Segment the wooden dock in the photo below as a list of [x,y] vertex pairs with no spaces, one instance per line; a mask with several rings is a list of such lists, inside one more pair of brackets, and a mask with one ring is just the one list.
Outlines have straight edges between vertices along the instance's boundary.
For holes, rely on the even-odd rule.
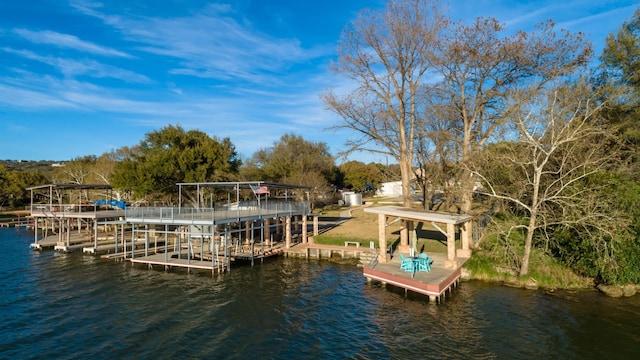
[[182,253],[179,258],[177,252],[169,252],[167,253],[160,253],[144,256],[144,255],[131,258],[127,258],[127,260],[134,264],[146,264],[149,268],[153,268],[153,266],[161,266],[167,269],[175,267],[190,269],[202,269],[211,271],[213,273],[217,272],[221,273],[225,271],[227,267],[225,263],[224,258],[220,257],[217,259],[209,259],[187,258],[186,254]]
[[459,283],[462,267],[467,259],[463,258],[458,258],[458,266],[453,269],[448,269],[444,266],[447,259],[447,254],[433,253],[427,254],[433,259],[430,272],[406,272],[400,268],[400,261],[398,256],[394,256],[388,263],[375,263],[367,265],[363,268],[363,274],[367,279],[368,282],[377,281],[385,285],[392,285],[410,291],[422,294],[427,295],[431,301],[440,302],[444,301],[447,290],[450,293]]
[[38,251],[52,249],[59,251],[70,252],[76,250],[81,250],[83,246],[94,243],[87,234],[82,234],[72,233],[70,236],[69,247],[67,247],[65,241],[61,241],[59,235],[51,235],[30,244],[30,248]]
[[260,251],[258,247],[255,248],[255,252],[253,254],[249,251],[250,252],[233,252],[231,255],[231,261],[236,262],[252,262],[282,255],[285,251],[284,244],[280,243],[275,246],[264,250],[264,252]]
[[371,249],[367,247],[358,247],[348,244],[344,246],[307,243],[302,243],[285,250],[285,255],[291,257],[295,257],[314,258],[319,259],[324,258],[329,259],[335,256],[339,256],[342,258],[350,258],[361,259],[365,253],[364,257],[368,258],[375,253],[376,249]]

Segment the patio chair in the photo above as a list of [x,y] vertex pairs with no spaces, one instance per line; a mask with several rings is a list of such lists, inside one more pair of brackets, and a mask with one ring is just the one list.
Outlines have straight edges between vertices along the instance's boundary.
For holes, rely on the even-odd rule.
[[400,257],[401,263],[400,268],[406,272],[414,272],[415,270],[414,266],[413,261],[411,258],[407,258],[405,257],[401,254],[399,254],[399,259]]
[[420,253],[417,260],[417,271],[429,272],[431,270],[430,268],[431,258],[429,257],[424,253]]

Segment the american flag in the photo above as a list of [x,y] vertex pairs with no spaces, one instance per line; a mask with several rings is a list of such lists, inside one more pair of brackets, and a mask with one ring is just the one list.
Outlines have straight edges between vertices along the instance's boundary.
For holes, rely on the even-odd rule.
[[269,192],[267,186],[261,185],[250,185],[252,190],[253,190],[254,194],[260,195],[263,194],[268,194]]

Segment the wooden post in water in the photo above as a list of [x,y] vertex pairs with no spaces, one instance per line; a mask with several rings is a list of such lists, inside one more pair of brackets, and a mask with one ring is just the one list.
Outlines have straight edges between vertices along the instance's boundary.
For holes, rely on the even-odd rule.
[[285,235],[284,233],[285,239],[285,249],[289,249],[291,245],[291,216],[286,216],[284,220],[285,224]]
[[307,233],[307,215],[302,215],[302,242],[306,244],[307,242],[308,244]]
[[270,225],[270,219],[264,219],[263,228],[264,229],[264,233],[263,242],[264,242],[268,245],[271,234]]

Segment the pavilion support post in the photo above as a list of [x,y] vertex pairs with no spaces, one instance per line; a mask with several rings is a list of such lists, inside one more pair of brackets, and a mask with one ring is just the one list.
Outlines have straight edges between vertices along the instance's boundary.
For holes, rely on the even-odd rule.
[[445,262],[445,268],[449,269],[453,269],[457,268],[456,254],[455,247],[455,226],[451,223],[447,223],[447,259]]
[[471,225],[471,221],[467,221],[460,225],[460,229],[461,249],[457,250],[457,257],[463,257],[467,258],[471,257],[470,240],[470,236],[471,232],[470,229]]
[[381,263],[387,263],[388,261],[387,253],[386,230],[386,216],[383,214],[378,214],[378,224],[379,252],[378,261]]
[[285,235],[284,233],[285,239],[285,249],[289,249],[291,245],[291,216],[286,216],[284,220],[285,224]]
[[307,234],[307,217],[308,216],[304,215],[302,217],[302,242],[304,243],[308,243]]
[[408,225],[411,221],[404,219],[401,220],[400,239],[400,243],[398,247],[398,251],[402,253],[408,253],[409,251],[409,230]]
[[319,227],[318,222],[319,218],[318,215],[314,215],[313,218],[313,235],[316,236],[319,234]]

